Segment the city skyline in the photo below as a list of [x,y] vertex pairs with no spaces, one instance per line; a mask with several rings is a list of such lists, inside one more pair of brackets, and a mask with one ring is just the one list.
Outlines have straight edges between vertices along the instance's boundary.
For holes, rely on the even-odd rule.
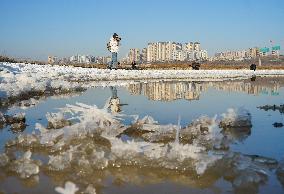
[[1,2],[2,10],[0,14],[0,20],[4,27],[0,33],[0,54],[5,54],[10,56],[46,60],[48,55],[55,55],[61,57],[70,56],[76,53],[90,54],[96,56],[105,56],[109,55],[105,45],[114,31],[122,36],[122,43],[119,58],[125,57],[131,47],[143,49],[148,42],[173,41],[184,43],[193,40],[200,42],[212,57],[217,52],[229,50],[241,50],[245,48],[270,46],[270,40],[283,48],[284,42],[284,26],[280,24],[284,14],[284,1],[276,0],[265,2],[260,2],[255,0],[232,2],[222,1],[208,1],[198,2],[181,0],[177,1],[164,1],[158,0],[153,2],[148,0],[134,2],[127,0],[121,2],[96,0],[92,1],[56,1],[40,2],[31,0],[25,1],[14,0]]

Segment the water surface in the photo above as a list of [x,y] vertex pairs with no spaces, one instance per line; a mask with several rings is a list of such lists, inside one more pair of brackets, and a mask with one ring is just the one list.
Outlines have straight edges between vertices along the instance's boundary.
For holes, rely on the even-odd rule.
[[[139,115],[140,119],[148,114],[161,124],[177,124],[179,115],[181,119],[181,125],[184,127],[203,115],[219,117],[230,108],[238,108],[242,107],[248,110],[252,117],[252,124],[251,133],[232,145],[230,151],[251,155],[258,155],[273,158],[279,161],[284,159],[284,128],[274,128],[273,123],[277,122],[284,123],[284,115],[276,110],[262,110],[257,107],[268,105],[280,105],[284,103],[284,78],[277,77],[273,78],[256,78],[256,80],[248,80],[208,82],[166,81],[158,80],[151,82],[139,82],[122,87],[117,86],[92,88],[83,92],[63,97],[50,97],[42,100],[33,107],[22,109],[16,106],[0,110],[7,115],[25,111],[27,127],[23,132],[14,131],[8,126],[0,130],[0,150],[4,153],[7,140],[12,139],[21,133],[30,133],[34,130],[36,122],[47,126],[46,112],[58,112],[58,108],[62,108],[69,104],[74,104],[78,102],[97,106],[101,108],[109,101],[111,97],[117,96],[120,101],[119,111],[126,115]],[[97,171],[93,174],[88,174],[84,180],[78,183],[79,187],[83,182],[87,184],[93,183],[98,193],[193,193],[228,193],[239,192],[232,187],[232,183],[215,172],[209,172],[200,177],[193,173],[187,172],[183,173],[172,170],[149,168],[144,169],[132,167],[122,167],[120,168],[109,168]],[[13,174],[0,173],[0,192],[9,193],[55,193],[54,188],[73,177],[79,176],[71,171],[56,173],[44,170],[37,176],[24,180]],[[266,183],[257,186],[257,190],[249,190],[248,193],[284,193],[283,187],[272,170]],[[48,157],[43,153],[38,153],[34,156],[46,163]],[[124,117],[123,123],[128,126],[133,121],[133,117]],[[17,151],[21,153],[22,149]]]

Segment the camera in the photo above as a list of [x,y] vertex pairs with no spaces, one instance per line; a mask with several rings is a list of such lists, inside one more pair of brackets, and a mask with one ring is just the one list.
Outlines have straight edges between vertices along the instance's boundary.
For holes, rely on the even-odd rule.
[[121,38],[117,35],[119,34],[114,33],[113,37],[116,41],[120,42],[118,41],[121,41]]

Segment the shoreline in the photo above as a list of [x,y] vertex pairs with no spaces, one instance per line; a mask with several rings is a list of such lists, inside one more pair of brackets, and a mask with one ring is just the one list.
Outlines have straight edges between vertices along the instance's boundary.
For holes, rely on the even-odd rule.
[[284,77],[284,70],[258,70],[254,71],[250,70],[122,70],[94,69],[78,67],[71,67],[67,66],[27,64],[23,63],[0,63],[0,104],[12,97],[16,97],[23,94],[27,94],[28,97],[30,93],[43,93],[53,91],[56,93],[78,91],[100,85],[100,86],[123,85],[139,82],[162,81],[196,81],[200,82],[204,81],[229,81],[251,79],[253,81],[262,77]]
[[238,69],[234,70],[230,69],[218,69],[206,70],[208,69],[192,70],[168,69],[160,69],[138,70],[129,70],[123,69],[113,70],[93,68],[75,67],[70,66],[52,65],[24,64],[26,63],[8,63],[2,62],[0,65],[0,69],[8,69],[15,74],[27,73],[32,74],[44,74],[46,78],[48,74],[53,78],[57,73],[58,78],[63,78],[63,80],[84,82],[87,81],[103,81],[126,80],[138,80],[161,79],[170,79],[174,80],[179,79],[183,79],[198,80],[202,81],[205,79],[211,80],[236,79],[250,78],[253,76],[263,77],[280,76],[284,76],[284,70],[275,69],[259,70],[254,71],[246,69]]

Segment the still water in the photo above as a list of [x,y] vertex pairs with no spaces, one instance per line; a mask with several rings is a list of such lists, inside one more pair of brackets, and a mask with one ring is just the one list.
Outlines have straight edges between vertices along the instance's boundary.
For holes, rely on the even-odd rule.
[[[273,123],[284,123],[284,115],[282,111],[277,109],[265,110],[258,108],[267,105],[279,105],[284,104],[284,78],[279,76],[274,78],[258,78],[251,80],[223,81],[209,82],[169,81],[159,80],[133,83],[128,85],[91,88],[81,93],[60,96],[56,96],[40,99],[34,106],[22,108],[16,105],[1,110],[1,112],[8,115],[21,112],[25,112],[27,127],[21,131],[11,130],[10,126],[6,126],[0,129],[0,153],[7,152],[5,145],[7,141],[16,137],[22,133],[27,134],[33,131],[37,122],[47,127],[48,122],[46,118],[47,112],[58,112],[59,108],[63,108],[68,104],[73,105],[78,102],[103,108],[111,98],[115,97],[119,99],[119,104],[116,110],[125,115],[138,115],[140,119],[147,115],[152,116],[160,125],[177,124],[180,116],[181,127],[185,127],[193,121],[204,115],[218,118],[230,108],[244,108],[250,113],[252,126],[250,132],[244,137],[233,143],[230,147],[230,151],[247,155],[257,155],[274,159],[280,161],[284,159],[284,127],[274,127]],[[60,172],[52,172],[42,165],[39,175],[26,179],[22,179],[17,175],[0,169],[0,193],[56,193],[54,187],[63,185],[68,179],[77,184],[80,189],[82,185],[93,184],[97,192],[106,194],[113,193],[156,193],[235,193],[284,193],[284,187],[275,172],[276,168],[270,170],[266,180],[259,184],[255,184],[253,189],[243,190],[235,189],[230,178],[224,178],[222,172],[210,171],[200,176],[190,171],[184,172],[160,168],[150,167],[145,168],[129,166],[122,166],[118,168],[109,167],[102,170],[96,170],[84,176],[79,173],[83,172],[79,169],[73,170],[71,169]],[[45,165],[48,159],[48,154],[44,151],[37,150],[32,157],[41,160]],[[123,118],[123,125],[131,125],[133,117],[129,116]],[[12,148],[16,156],[24,151],[19,148]]]

